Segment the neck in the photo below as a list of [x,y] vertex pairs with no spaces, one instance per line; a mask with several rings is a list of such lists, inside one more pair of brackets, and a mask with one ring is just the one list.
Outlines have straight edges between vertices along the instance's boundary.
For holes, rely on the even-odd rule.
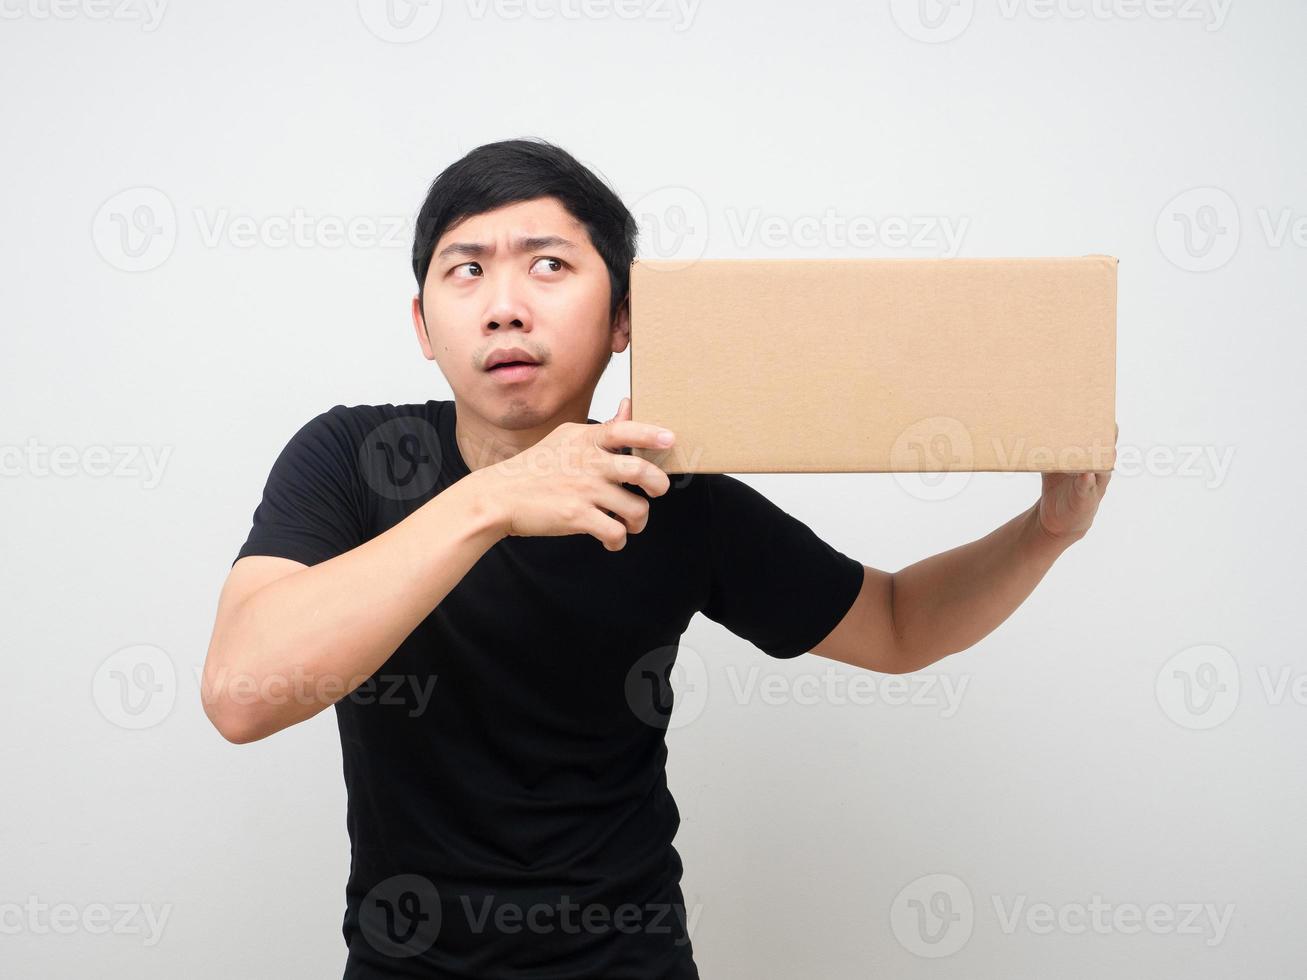
[[533,414],[516,415],[511,411],[497,420],[486,419],[456,399],[456,416],[455,435],[459,451],[471,472],[494,465],[532,447],[565,422],[586,423],[589,397],[575,399],[551,417],[538,418]]

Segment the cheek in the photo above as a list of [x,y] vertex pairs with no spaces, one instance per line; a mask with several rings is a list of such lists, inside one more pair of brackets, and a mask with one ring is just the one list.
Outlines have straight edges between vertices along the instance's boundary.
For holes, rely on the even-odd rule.
[[468,311],[460,309],[459,304],[450,302],[447,297],[443,297],[438,303],[428,299],[425,306],[427,328],[433,349],[440,356],[445,357],[457,353],[468,331],[458,326],[467,322]]
[[559,291],[545,300],[550,322],[566,324],[572,329],[583,327],[579,332],[584,334],[592,328],[606,328],[608,316],[607,302],[608,294],[605,281],[604,288],[597,288],[592,284],[576,284],[574,288]]
[[[467,347],[467,343],[460,336],[458,332],[437,326],[432,326],[429,331],[431,348],[436,361],[445,373],[460,373],[470,370],[471,351]],[[439,323],[448,323],[443,320]]]

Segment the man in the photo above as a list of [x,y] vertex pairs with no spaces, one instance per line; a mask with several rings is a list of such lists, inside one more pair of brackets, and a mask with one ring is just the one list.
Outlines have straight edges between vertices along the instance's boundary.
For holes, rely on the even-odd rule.
[[260,739],[335,705],[343,753],[352,854],[344,922],[348,977],[684,978],[696,976],[673,836],[680,820],[664,776],[669,677],[679,636],[699,611],[778,658],[812,653],[877,672],[911,672],[974,644],[1012,614],[1063,550],[1087,531],[1111,474],[1045,475],[1037,504],[982,539],[889,574],[845,556],[740,480],[714,474],[677,481],[628,449],[668,446],[675,435],[632,420],[628,398],[606,423],[586,418],[594,390],[612,354],[629,344],[628,280],[635,249],[635,222],[615,194],[569,154],[545,142],[518,140],[481,146],[445,170],[432,185],[415,227],[412,317],[419,345],[451,384],[454,400],[407,405],[337,405],[302,426],[275,461],[250,531],[222,591],[203,678],[206,714],[225,737],[237,744]]

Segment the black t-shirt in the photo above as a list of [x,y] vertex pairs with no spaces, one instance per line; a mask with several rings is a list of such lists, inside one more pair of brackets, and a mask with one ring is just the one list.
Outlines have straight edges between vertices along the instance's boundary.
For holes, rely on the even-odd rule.
[[[651,500],[648,526],[613,553],[590,535],[506,538],[491,547],[365,684],[334,704],[342,747],[352,853],[343,930],[349,952],[346,977],[696,978],[680,883],[682,864],[672,842],[680,817],[665,780],[665,734],[671,707],[670,675],[680,636],[699,611],[776,658],[796,657],[821,641],[848,611],[862,584],[862,567],[746,484],[727,475],[671,475],[672,489]],[[312,565],[347,551],[390,528],[470,471],[456,446],[454,401],[421,404],[334,406],[296,431],[273,466],[239,557],[270,554]]]

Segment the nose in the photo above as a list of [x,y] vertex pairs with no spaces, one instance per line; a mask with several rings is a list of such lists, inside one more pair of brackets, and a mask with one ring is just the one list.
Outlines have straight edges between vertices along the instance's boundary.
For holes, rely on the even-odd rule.
[[532,324],[530,312],[521,297],[521,289],[511,274],[501,273],[491,288],[490,304],[485,313],[483,333],[490,334],[498,331],[502,328],[516,328],[529,331]]

